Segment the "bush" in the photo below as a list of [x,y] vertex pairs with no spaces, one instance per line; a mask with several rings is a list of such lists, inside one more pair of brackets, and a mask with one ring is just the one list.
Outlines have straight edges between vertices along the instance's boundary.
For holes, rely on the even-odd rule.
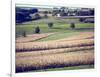
[[26,33],[25,30],[22,34],[23,37],[26,37]]
[[40,33],[40,28],[37,26],[35,29],[35,33]]
[[70,28],[74,29],[75,27],[75,23],[71,23],[70,26]]
[[49,24],[48,22],[48,27],[51,28],[53,27],[53,23],[51,21]]

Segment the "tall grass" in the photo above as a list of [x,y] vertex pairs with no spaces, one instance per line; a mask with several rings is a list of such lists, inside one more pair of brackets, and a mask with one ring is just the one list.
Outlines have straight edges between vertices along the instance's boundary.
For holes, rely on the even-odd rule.
[[94,64],[94,55],[93,50],[86,50],[88,51],[78,52],[74,52],[66,53],[54,54],[46,55],[36,56],[32,56],[24,57],[16,58],[16,72],[22,72],[35,70],[42,69],[54,68],[58,67],[56,68],[63,67],[80,65],[89,64]]
[[91,32],[89,33],[85,33],[75,36],[71,37],[58,40],[54,41],[35,42],[34,40],[34,42],[16,43],[16,72],[24,72],[39,70],[43,69],[54,68],[67,67],[71,66],[88,65],[92,65],[90,64],[94,65],[94,38],[93,31],[91,34]]
[[47,50],[33,51],[29,52],[31,51],[25,52],[16,53],[16,58],[24,57],[35,56],[49,55],[52,54],[57,54],[60,53],[58,54],[63,53],[69,53],[67,52],[71,53],[69,52],[75,52],[80,51],[78,52],[82,51],[83,52],[85,50],[91,50],[92,49],[93,51],[94,47],[95,46],[87,46],[83,47],[79,47],[67,48],[53,49]]
[[30,51],[43,50],[51,49],[64,48],[77,47],[85,46],[89,46],[94,45],[94,39],[83,39],[81,40],[76,40],[70,41],[56,42],[57,41],[53,42],[36,42],[22,43],[16,43],[16,50],[17,52],[26,51]]

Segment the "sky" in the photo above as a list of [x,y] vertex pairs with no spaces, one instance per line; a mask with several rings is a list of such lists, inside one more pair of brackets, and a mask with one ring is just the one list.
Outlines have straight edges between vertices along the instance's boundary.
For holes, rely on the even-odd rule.
[[[63,7],[64,6],[73,8],[74,7],[93,7],[91,6],[79,4],[76,4],[77,0],[74,2],[73,2],[70,0],[15,0],[16,5],[19,6],[30,7],[34,6],[44,8],[52,8],[52,6],[60,8],[59,7],[59,6]],[[42,5],[42,6],[41,7],[41,5]]]

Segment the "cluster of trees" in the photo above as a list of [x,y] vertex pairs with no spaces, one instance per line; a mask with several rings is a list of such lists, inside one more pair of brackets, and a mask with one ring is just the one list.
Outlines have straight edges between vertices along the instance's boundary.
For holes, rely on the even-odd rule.
[[[29,21],[35,19],[40,19],[40,17],[38,13],[38,9],[36,8],[25,9],[25,8],[16,7],[16,23],[21,23],[27,21]],[[34,14],[34,15],[33,19],[30,15],[30,14]]]
[[[64,7],[58,8],[55,7],[55,9],[54,7],[52,11],[43,11],[44,17],[42,18],[48,18],[48,14],[52,14],[52,16],[59,16],[57,15],[62,16],[87,16],[94,15],[94,9],[87,9],[89,8],[85,9],[87,8],[79,9],[74,9],[74,10],[67,8]],[[39,12],[37,8],[27,8],[29,9],[21,7],[16,7],[16,23],[21,23],[27,21],[36,20],[41,18],[41,15],[40,17]]]
[[55,8],[53,8],[52,15],[53,16],[57,16],[57,14],[60,14],[60,16],[67,16],[68,14],[68,12],[66,12],[66,8],[64,7],[59,8],[61,9]]
[[52,11],[44,11],[44,16],[45,18],[49,16],[47,15],[51,13],[53,17],[54,16],[58,16],[58,14],[61,16],[93,16],[94,14],[94,9],[92,8],[88,9],[90,8],[79,8],[73,9],[64,7],[58,8],[54,7]]
[[74,9],[74,10],[63,7],[59,8],[60,9],[56,8],[53,8],[52,16],[53,14],[53,16],[57,16],[57,14],[60,14],[60,16],[75,16],[73,15],[78,16],[89,16],[94,15],[94,9],[83,8],[81,9]]
[[94,16],[94,9],[90,9],[88,10],[81,10],[76,12],[76,15],[81,16]]

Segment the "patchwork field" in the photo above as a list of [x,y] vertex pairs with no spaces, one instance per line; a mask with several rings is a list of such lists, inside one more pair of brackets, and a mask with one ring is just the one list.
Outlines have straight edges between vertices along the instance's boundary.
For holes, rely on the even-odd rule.
[[[57,34],[58,34],[59,37],[59,32],[48,33],[28,35],[27,37],[18,37],[16,40],[16,72],[21,72],[36,71],[42,70],[41,71],[51,70],[49,69],[53,70],[52,68],[57,69],[57,68],[66,69],[72,67],[74,70],[74,66],[77,70],[80,66],[80,68],[93,68],[94,66],[94,32],[91,30],[92,31],[72,32],[70,36],[69,34],[71,33],[65,33],[63,38],[49,39],[52,37]],[[46,38],[46,42],[45,40]]]
[[16,4],[15,9],[16,10],[15,15],[15,24],[16,22],[15,31],[15,71],[16,73],[29,72],[36,72],[53,71],[68,70],[87,69],[93,69],[95,65],[95,55],[94,57],[95,51],[94,52],[95,47],[95,43],[94,38],[95,38],[94,34],[95,24],[95,18],[94,13],[95,15],[95,9],[93,8],[72,7],[52,6],[39,6],[31,5],[25,6],[28,4],[26,4],[22,6]]

